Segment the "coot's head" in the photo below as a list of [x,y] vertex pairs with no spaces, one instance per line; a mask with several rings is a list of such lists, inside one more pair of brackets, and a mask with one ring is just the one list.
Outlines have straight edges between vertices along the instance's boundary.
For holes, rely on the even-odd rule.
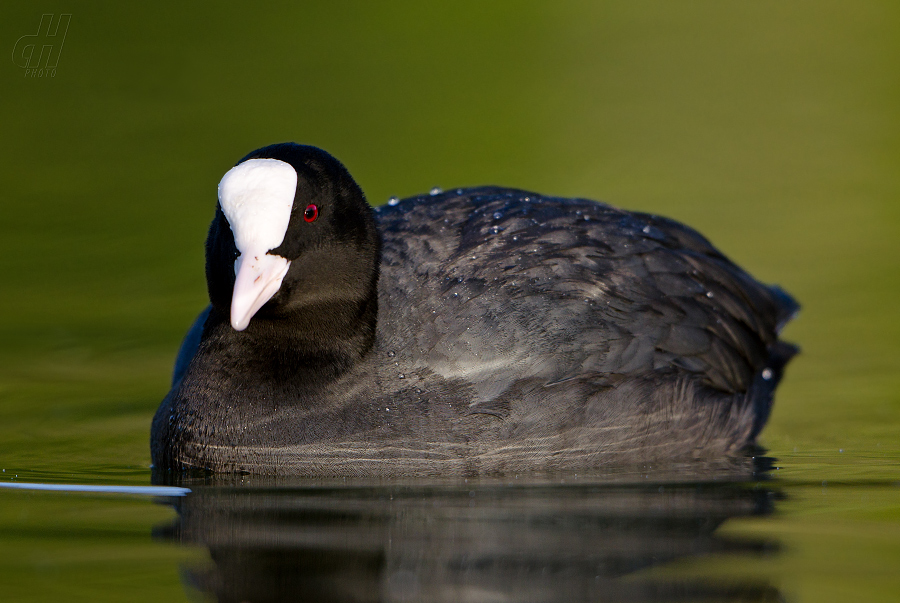
[[371,209],[359,187],[342,164],[329,154],[317,148],[293,143],[269,145],[251,152],[226,173],[218,186],[218,204],[206,244],[206,272],[211,303],[239,332],[247,329],[253,318],[259,321],[302,315],[306,310],[322,314],[322,308],[358,306],[374,295],[378,273],[379,239]]

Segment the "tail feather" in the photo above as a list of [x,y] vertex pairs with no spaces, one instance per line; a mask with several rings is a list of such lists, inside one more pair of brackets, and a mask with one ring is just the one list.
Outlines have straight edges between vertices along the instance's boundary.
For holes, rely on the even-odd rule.
[[779,333],[785,325],[796,316],[800,309],[800,304],[789,294],[780,287],[772,284],[769,288],[776,305],[776,329]]
[[[754,423],[750,437],[750,443],[754,442],[757,436],[764,426],[770,414],[775,390],[784,374],[784,370],[789,361],[800,351],[800,347],[788,342],[778,341],[769,348],[770,354],[764,369],[757,373],[748,392],[754,406]],[[789,301],[794,300],[788,296]]]

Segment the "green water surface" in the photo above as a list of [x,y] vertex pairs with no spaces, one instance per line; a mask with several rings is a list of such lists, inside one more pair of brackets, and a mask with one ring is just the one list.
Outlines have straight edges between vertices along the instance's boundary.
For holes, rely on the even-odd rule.
[[[661,576],[760,576],[795,601],[900,600],[900,109],[900,4],[888,1],[717,2],[460,2],[433,6],[412,2],[109,4],[52,1],[39,7],[25,2],[2,7],[0,45],[10,54],[21,36],[36,33],[42,14],[72,14],[53,77],[32,77],[12,60],[0,60],[0,470],[0,481],[148,485],[150,420],[166,389],[177,344],[205,300],[203,242],[221,174],[253,148],[287,139],[321,146],[345,162],[373,204],[438,187],[499,184],[565,196],[583,196],[670,216],[690,224],[761,280],[782,284],[804,307],[784,335],[804,348],[787,372],[762,441],[777,462],[774,478],[784,495],[772,515],[726,521],[722,535],[774,539],[778,553],[687,559],[647,570]],[[174,514],[142,496],[0,491],[0,600],[178,600],[192,593],[180,584],[179,564],[206,553],[150,538],[150,530]]]

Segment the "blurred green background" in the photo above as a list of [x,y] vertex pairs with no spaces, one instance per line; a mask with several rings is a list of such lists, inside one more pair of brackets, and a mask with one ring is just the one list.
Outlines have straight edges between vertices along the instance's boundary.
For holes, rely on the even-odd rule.
[[[3,5],[0,38],[9,53],[21,35],[35,33],[42,13],[73,14],[54,78],[31,78],[11,60],[0,61],[2,142],[0,156],[0,466],[34,480],[147,483],[149,420],[165,392],[179,339],[205,302],[203,243],[220,176],[251,149],[286,139],[320,146],[344,161],[373,204],[438,187],[499,183],[549,194],[597,198],[620,206],[668,215],[694,226],[759,279],[780,284],[802,301],[803,311],[785,334],[804,349],[790,367],[762,440],[793,480],[900,480],[900,59],[900,4],[891,1],[703,2],[459,2],[448,4],[341,2],[294,3],[106,4],[55,1]],[[882,515],[858,517],[857,533],[900,539],[900,509],[886,497]],[[870,583],[870,601],[900,589],[896,581]],[[801,571],[792,573],[797,591],[808,594]],[[896,544],[882,559],[900,563]],[[835,518],[853,510],[833,507]]]

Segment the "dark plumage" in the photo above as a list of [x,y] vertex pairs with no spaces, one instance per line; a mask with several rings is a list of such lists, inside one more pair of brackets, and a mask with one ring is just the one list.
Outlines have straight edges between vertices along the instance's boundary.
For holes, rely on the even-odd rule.
[[[243,159],[270,157],[289,163],[299,175],[285,241],[269,253],[292,260],[281,287],[240,332],[228,324],[237,247],[220,203],[207,240],[207,276],[212,309],[188,333],[176,367],[175,383],[154,418],[151,440],[153,462],[159,467],[312,475],[412,475],[584,469],[600,465],[734,455],[753,444],[769,413],[774,390],[796,347],[778,340],[777,333],[799,307],[782,289],[760,284],[721,254],[694,230],[666,218],[621,210],[589,200],[554,198],[506,188],[482,187],[421,196],[371,210],[346,169],[327,153],[312,147],[287,144],[262,148]],[[309,224],[302,214],[312,202],[320,216]]]

